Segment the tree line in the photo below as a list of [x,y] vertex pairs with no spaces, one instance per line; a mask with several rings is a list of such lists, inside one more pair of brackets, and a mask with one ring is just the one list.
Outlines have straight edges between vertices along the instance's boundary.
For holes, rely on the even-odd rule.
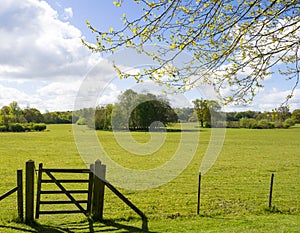
[[[152,122],[161,122],[165,126],[177,122],[199,122],[199,126],[204,128],[215,127],[242,128],[288,128],[296,123],[300,123],[300,109],[296,109],[291,113],[288,107],[284,106],[268,111],[263,112],[250,110],[241,112],[222,112],[221,107],[217,101],[211,100],[197,99],[193,101],[193,107],[177,108],[172,109],[168,101],[161,96],[157,96],[150,94],[139,94],[129,89],[118,97],[119,102],[113,105],[99,106],[95,109],[91,108],[82,109],[76,112],[79,119],[76,123],[81,124],[86,124],[93,128],[110,130],[115,129],[149,130]],[[155,128],[155,123],[151,126]]]
[[[288,128],[300,122],[300,109],[296,109],[291,113],[287,106],[283,106],[276,108],[271,111],[259,112],[261,111],[252,111],[250,110],[242,112],[221,112],[220,110],[221,108],[216,101],[211,101],[202,99],[193,101],[194,105],[194,111],[192,115],[188,118],[191,121],[195,121],[195,117],[199,122],[202,127],[211,127],[212,125],[211,119],[213,115],[217,119],[221,119],[216,121],[214,126],[221,126],[229,128],[248,128],[257,129],[280,128]],[[226,120],[222,120],[220,115],[226,116]]]
[[[75,123],[81,125],[87,125],[98,130],[139,130],[143,131],[148,130],[159,130],[171,124],[178,122],[199,122],[199,126],[208,128],[213,127],[246,128],[288,128],[296,123],[300,123],[300,109],[296,109],[291,113],[288,107],[284,106],[268,111],[263,112],[257,111],[229,112],[222,112],[220,106],[217,101],[211,100],[197,99],[193,101],[193,107],[177,108],[171,108],[169,101],[163,96],[157,96],[149,93],[145,94],[140,94],[130,89],[118,96],[118,103],[101,106],[94,108],[84,108],[76,111],[52,112],[47,111],[43,114],[36,108],[28,108],[21,109],[16,101],[4,106],[0,110],[0,131],[12,131],[16,132],[25,131],[42,131],[46,129],[46,124],[68,124]],[[212,122],[213,118],[221,120]],[[222,119],[221,115],[227,117]]]
[[56,124],[69,123],[73,123],[77,121],[76,117],[74,118],[71,116],[73,115],[72,111],[60,112],[52,112],[46,111],[48,112],[42,114],[39,109],[27,107],[22,109],[15,100],[8,105],[3,106],[0,110],[0,132],[10,131],[14,132],[35,131],[42,131],[46,129],[46,124]]
[[161,96],[157,96],[149,93],[145,94],[140,94],[128,88],[125,92],[118,96],[118,103],[114,104],[109,104],[105,106],[99,106],[95,109],[89,108],[83,109],[75,112],[79,119],[77,123],[80,124],[86,124],[93,128],[105,130],[117,129],[118,130],[131,130],[135,131],[139,130],[143,131],[148,130],[159,130],[163,127],[165,127],[170,124],[178,122],[178,117],[174,109],[172,109],[168,100]]

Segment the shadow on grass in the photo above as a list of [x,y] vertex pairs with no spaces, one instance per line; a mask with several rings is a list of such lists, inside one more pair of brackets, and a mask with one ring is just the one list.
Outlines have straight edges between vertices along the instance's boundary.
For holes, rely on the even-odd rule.
[[5,231],[17,232],[46,233],[78,233],[76,232],[85,233],[108,232],[116,232],[129,233],[133,232],[156,233],[133,226],[123,224],[114,220],[104,220],[100,222],[94,222],[90,220],[82,222],[75,222],[56,225],[52,225],[40,224],[36,222],[29,225],[15,223],[14,225],[0,225],[0,232],[7,232]]

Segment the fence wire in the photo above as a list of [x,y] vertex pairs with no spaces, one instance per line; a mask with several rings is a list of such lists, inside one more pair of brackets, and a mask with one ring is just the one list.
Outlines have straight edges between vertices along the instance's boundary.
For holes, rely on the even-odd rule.
[[[289,214],[299,214],[300,208],[300,181],[299,176],[292,176],[287,179],[279,173],[275,173],[273,188],[272,203],[271,210],[269,207],[270,185],[271,173],[264,173],[258,180],[253,181],[251,177],[224,177],[220,180],[215,178],[215,174],[204,176],[202,177],[200,197],[200,214],[204,216],[231,215],[258,214],[262,214],[268,211]],[[136,191],[132,192],[124,190],[125,195],[137,205],[147,216],[157,218],[175,218],[178,216],[191,216],[197,214],[197,201],[198,187],[197,176],[193,177],[189,176],[182,179],[177,179],[171,183],[156,189],[144,191]],[[111,218],[118,216],[118,218],[127,218],[124,216],[132,216],[132,212],[115,197],[109,192],[105,192],[105,215]],[[183,180],[189,180],[189,183]]]
[[[201,183],[200,214],[204,216],[233,215],[258,214],[262,214],[268,211],[289,214],[300,214],[300,178],[299,174],[292,174],[288,171],[280,172],[275,172],[273,187],[272,204],[271,210],[268,206],[269,204],[270,184],[272,172],[265,172],[249,171],[247,176],[239,176],[239,174],[229,175],[222,172],[216,169],[216,170],[206,174],[201,179]],[[198,174],[184,173],[177,178],[169,183],[157,188],[143,191],[136,191],[120,190],[123,194],[150,218],[175,218],[181,216],[187,217],[197,215]],[[104,218],[109,219],[120,219],[127,220],[133,218],[139,218],[139,216],[125,204],[107,188],[105,190],[104,213]],[[17,217],[17,194],[15,193],[0,201],[0,219],[13,219]],[[0,196],[16,186],[16,170],[14,173],[1,171],[0,176],[5,178],[0,179]],[[61,206],[57,208],[65,208]]]

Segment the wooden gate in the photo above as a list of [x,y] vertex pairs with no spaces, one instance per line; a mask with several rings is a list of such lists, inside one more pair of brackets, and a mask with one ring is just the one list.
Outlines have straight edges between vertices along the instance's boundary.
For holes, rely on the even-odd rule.
[[[38,219],[40,215],[45,214],[61,214],[82,213],[88,217],[91,213],[92,192],[93,188],[93,172],[89,169],[47,169],[43,168],[43,163],[39,164],[37,186],[36,213],[36,219]],[[72,209],[68,210],[41,210],[41,205],[56,205],[59,204],[74,205],[78,208],[76,210]],[[86,179],[58,179],[56,175],[60,173],[69,174],[86,174]],[[69,189],[65,187],[65,184],[71,184],[79,184],[86,183],[86,189]],[[43,189],[41,188],[51,183],[56,185],[56,190]],[[73,195],[81,194],[86,197],[83,199],[77,200]],[[67,196],[69,200],[58,200],[63,194],[63,197]],[[47,176],[45,180],[43,174]],[[41,198],[45,196],[47,198]]]
[[[141,217],[143,222],[142,229],[146,231],[148,230],[148,220],[145,214],[139,209],[129,200],[115,187],[105,179],[106,166],[101,164],[100,159],[94,162],[96,163],[90,165],[90,169],[47,169],[43,168],[43,163],[39,164],[37,186],[36,211],[36,219],[38,219],[41,214],[63,214],[82,213],[87,216],[91,216],[95,221],[103,220],[104,194],[104,188],[105,186],[111,190],[115,195],[133,210]],[[26,213],[26,218],[28,223],[33,222],[33,211],[34,175],[33,177],[34,169],[34,161],[29,160],[26,164],[26,190],[25,194],[26,198],[26,203],[25,207]],[[78,208],[75,210],[56,210],[52,207],[51,210],[41,210],[41,206],[45,205],[61,205],[70,204]],[[65,179],[66,174],[86,174],[86,179]],[[86,184],[86,189],[70,189],[66,187],[66,184]],[[48,184],[55,184],[56,190],[50,189],[44,189]],[[85,198],[79,199],[74,198],[76,194],[86,195]],[[68,200],[58,200],[59,194],[63,197],[67,196]],[[64,175],[64,179],[59,178],[55,174],[63,173]],[[41,198],[45,196],[47,198]],[[51,201],[51,196],[53,197]]]

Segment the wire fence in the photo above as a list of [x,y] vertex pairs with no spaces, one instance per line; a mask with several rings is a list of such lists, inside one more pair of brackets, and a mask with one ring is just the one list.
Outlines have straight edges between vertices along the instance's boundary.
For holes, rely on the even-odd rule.
[[[270,189],[271,173],[265,173],[258,179],[254,180],[250,177],[223,177],[221,179],[214,174],[203,176],[201,180],[200,203],[200,216],[236,215],[257,214],[263,214],[266,212],[275,212],[289,214],[299,214],[300,208],[300,176],[291,176],[287,178],[285,174],[275,173],[271,208],[269,208]],[[185,177],[184,176],[162,187],[156,189],[144,191],[124,191],[127,196],[140,208],[145,212],[148,217],[159,218],[175,218],[181,216],[189,217],[197,214],[198,194],[198,176],[192,177]],[[130,212],[126,207],[120,206],[110,193],[106,191],[105,204],[105,216],[112,218],[117,217],[126,219],[125,215],[133,217]]]
[[[288,170],[274,173],[273,187],[271,209],[269,206],[271,176],[272,172],[255,170],[243,171],[242,175],[237,172],[231,173],[221,169],[214,169],[201,177],[200,201],[200,216],[232,216],[252,214],[263,214],[270,212],[298,215],[300,214],[300,175],[294,171],[292,172]],[[171,182],[160,187],[143,191],[135,191],[121,190],[121,192],[150,218],[176,218],[181,216],[186,217],[194,216],[197,214],[198,194],[198,174],[193,174],[184,171],[181,175]],[[139,218],[135,213],[108,189],[105,189],[104,214],[104,219],[128,220],[132,218]],[[13,194],[8,197],[0,201],[0,219],[13,219],[17,218],[17,195]],[[0,171],[0,195],[15,187],[16,185],[16,172]]]

